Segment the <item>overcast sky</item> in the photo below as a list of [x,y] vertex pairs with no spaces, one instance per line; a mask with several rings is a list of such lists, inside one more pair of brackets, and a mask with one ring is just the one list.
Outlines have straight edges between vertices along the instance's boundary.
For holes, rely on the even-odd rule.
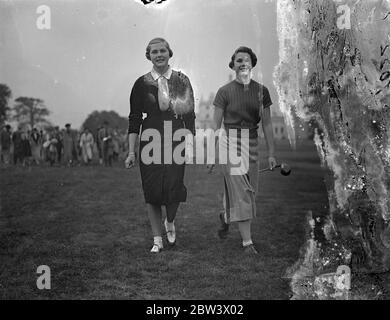
[[[127,117],[129,110],[128,100],[131,87],[136,79],[151,69],[151,64],[145,57],[145,49],[148,41],[155,37],[163,37],[167,39],[174,53],[171,64],[174,69],[181,70],[188,75],[194,87],[196,99],[206,97],[227,82],[230,71],[228,64],[233,51],[240,45],[250,46],[257,54],[259,62],[254,71],[255,79],[269,87],[272,98],[276,105],[277,98],[272,79],[273,70],[278,61],[278,42],[276,28],[276,1],[258,0],[167,0],[162,7],[155,4],[144,6],[140,0],[45,0],[0,0],[0,83],[5,83],[12,89],[14,99],[21,95],[42,98],[51,112],[50,119],[53,123],[62,126],[69,121],[77,129],[92,110],[114,110]],[[51,30],[39,30],[36,25],[37,18],[41,15],[36,12],[38,5],[48,5],[51,10]]]

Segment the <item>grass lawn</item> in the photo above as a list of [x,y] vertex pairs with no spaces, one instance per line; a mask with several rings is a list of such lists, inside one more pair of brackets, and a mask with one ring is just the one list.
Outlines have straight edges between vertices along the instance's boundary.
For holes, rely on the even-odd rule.
[[[17,167],[0,170],[1,201],[0,206],[0,299],[288,299],[290,295],[289,280],[283,278],[285,270],[297,260],[300,248],[304,241],[305,216],[308,210],[320,215],[327,211],[327,196],[318,157],[314,146],[308,142],[299,144],[296,151],[291,151],[286,143],[278,142],[278,161],[287,162],[292,168],[292,175],[286,178],[277,173],[268,172],[260,175],[260,191],[257,197],[258,216],[253,224],[253,239],[260,253],[259,257],[247,257],[240,249],[241,244],[237,226],[233,225],[228,239],[220,240],[217,236],[218,214],[222,206],[222,178],[217,171],[210,176],[204,166],[188,166],[186,170],[187,202],[181,205],[176,222],[177,233],[177,246],[154,256],[150,251],[152,239],[141,188],[139,168],[128,171],[119,164],[111,169],[97,166],[65,168],[33,167],[29,168]],[[38,290],[36,286],[38,265],[48,265],[51,269],[51,290]],[[267,166],[264,157],[261,166]]]

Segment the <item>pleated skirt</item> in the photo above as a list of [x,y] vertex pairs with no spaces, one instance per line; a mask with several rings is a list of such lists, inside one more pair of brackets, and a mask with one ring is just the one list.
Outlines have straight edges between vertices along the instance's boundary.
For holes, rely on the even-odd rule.
[[[228,223],[248,220],[256,217],[256,207],[255,198],[258,190],[259,154],[258,137],[244,139],[224,134],[220,136],[221,151],[228,154],[226,164],[222,164],[222,169],[224,184],[224,194],[223,198],[224,216],[226,222]],[[233,156],[235,152],[237,156]]]

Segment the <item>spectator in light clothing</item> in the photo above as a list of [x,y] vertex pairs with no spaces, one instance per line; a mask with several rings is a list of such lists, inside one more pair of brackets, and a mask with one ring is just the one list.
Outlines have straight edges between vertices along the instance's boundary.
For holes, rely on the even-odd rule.
[[33,161],[37,164],[39,164],[41,159],[42,140],[42,136],[41,135],[36,128],[34,128],[30,136],[31,144],[31,151],[33,159]]
[[91,162],[93,153],[92,150],[93,150],[94,140],[92,133],[90,132],[88,128],[86,128],[82,134],[80,138],[80,145],[82,154],[82,158],[85,164],[89,164]]

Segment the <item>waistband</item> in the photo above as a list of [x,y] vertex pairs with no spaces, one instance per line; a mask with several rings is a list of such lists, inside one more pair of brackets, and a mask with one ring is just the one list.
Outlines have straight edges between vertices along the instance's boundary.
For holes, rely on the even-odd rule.
[[241,138],[242,132],[242,130],[249,130],[249,138],[258,138],[258,127],[243,127],[235,125],[228,125],[224,124],[225,132],[226,130],[227,135],[229,135],[229,130],[232,129],[236,130],[238,139],[240,136]]

